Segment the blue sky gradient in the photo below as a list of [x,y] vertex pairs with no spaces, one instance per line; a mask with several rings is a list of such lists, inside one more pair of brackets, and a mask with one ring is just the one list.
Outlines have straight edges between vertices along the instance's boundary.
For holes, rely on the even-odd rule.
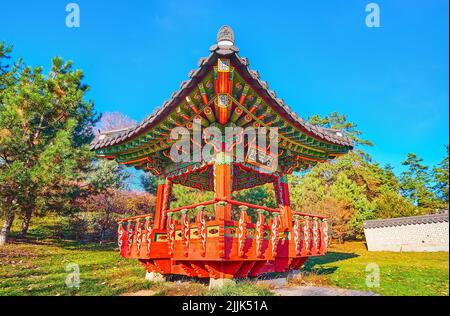
[[57,55],[74,61],[76,67],[82,69],[86,75],[85,82],[91,86],[88,97],[93,99],[99,112],[119,111],[139,121],[148,115],[177,89],[190,70],[196,68],[198,59],[208,54],[210,45],[215,43],[218,29],[224,24],[230,25],[235,33],[235,43],[240,49],[240,55],[249,58],[251,68],[258,70],[263,80],[302,117],[338,111],[347,115],[349,120],[356,122],[366,138],[371,139],[376,146],[367,150],[377,162],[393,164],[398,174],[402,169],[401,164],[409,151],[418,154],[429,165],[437,164],[444,156],[449,133],[448,52],[448,0],[414,1],[377,1],[381,10],[381,28],[367,28],[365,7],[370,1],[349,0],[293,1],[97,1],[89,0],[71,1],[79,4],[81,13],[81,28],[67,28],[65,7],[70,1],[2,1],[0,7],[0,40],[14,45],[14,57],[22,56],[28,64],[41,65],[48,69],[52,57]]

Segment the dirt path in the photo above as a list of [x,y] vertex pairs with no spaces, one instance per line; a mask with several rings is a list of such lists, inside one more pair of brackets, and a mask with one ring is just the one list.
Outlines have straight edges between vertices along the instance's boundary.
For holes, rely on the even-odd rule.
[[[272,291],[276,296],[379,296],[375,292],[363,291],[344,289],[335,287],[313,286],[293,286],[281,285],[279,284],[273,288]],[[158,292],[151,290],[140,290],[142,291],[121,294],[120,296],[153,296]],[[180,293],[172,293],[172,295],[180,295]]]
[[274,289],[273,291],[275,295],[282,296],[375,296],[379,295],[373,292],[351,290],[331,287],[313,286],[294,286],[290,287],[282,287]]
[[131,293],[125,293],[118,295],[121,296],[151,296],[155,295],[156,292],[151,290],[142,290],[137,292]]

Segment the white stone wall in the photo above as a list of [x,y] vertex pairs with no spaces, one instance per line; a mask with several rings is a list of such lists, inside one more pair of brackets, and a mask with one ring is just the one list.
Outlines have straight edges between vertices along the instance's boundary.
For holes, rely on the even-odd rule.
[[402,251],[428,252],[435,251],[449,251],[449,222],[442,222],[440,223],[419,224],[373,228],[365,228],[365,235],[368,248],[369,251],[393,251],[397,252]]

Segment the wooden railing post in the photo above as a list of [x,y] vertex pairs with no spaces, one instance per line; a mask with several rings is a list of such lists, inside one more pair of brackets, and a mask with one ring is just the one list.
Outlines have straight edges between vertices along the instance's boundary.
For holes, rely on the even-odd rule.
[[278,244],[279,236],[279,228],[280,224],[279,219],[279,215],[278,213],[274,213],[273,216],[273,220],[271,232],[272,253],[272,257],[276,257],[277,253]]
[[316,217],[313,218],[312,229],[312,254],[317,254],[319,250],[319,233],[318,218]]
[[309,254],[310,248],[310,233],[309,220],[309,216],[304,216],[303,220],[303,249],[302,254],[305,255]]
[[128,254],[131,254],[131,250],[133,242],[133,231],[132,222],[130,219],[127,224],[127,232],[128,250]]
[[197,211],[196,219],[197,223],[197,228],[198,230],[201,243],[202,250],[201,251],[201,255],[204,257],[206,254],[206,225],[205,216],[204,212],[205,206],[198,206],[196,207]]
[[141,241],[142,234],[142,230],[141,223],[140,219],[137,219],[136,222],[135,227],[136,235],[137,249],[137,253],[139,257],[140,251],[142,240]]
[[258,217],[256,225],[256,249],[257,257],[261,257],[262,255],[262,245],[264,238],[264,210],[260,209],[257,209]]
[[294,222],[293,229],[293,233],[295,248],[295,255],[300,257],[302,249],[301,248],[301,231],[300,216],[298,215],[293,215]]
[[122,252],[123,240],[124,229],[123,228],[123,223],[121,222],[119,222],[118,229],[118,245],[120,252]]
[[322,242],[322,253],[326,253],[328,248],[328,238],[329,240],[328,231],[328,222],[326,218],[323,218],[322,221],[322,232],[321,236]]
[[168,212],[167,215],[167,219],[166,223],[167,227],[168,246],[168,250],[169,256],[173,256],[174,251],[174,247],[175,233],[174,221],[172,217],[172,212]]
[[151,221],[150,217],[146,217],[145,228],[146,232],[145,237],[146,235],[147,249],[147,254],[149,257],[150,253],[150,248],[152,240],[151,234],[153,229],[152,228]]
[[239,205],[240,214],[238,228],[239,232],[238,233],[238,252],[240,257],[243,257],[245,253],[244,252],[247,230],[247,213],[248,207],[246,206],[241,205],[240,207]]
[[181,211],[182,215],[181,219],[182,225],[182,238],[184,245],[184,255],[186,258],[189,254],[189,238],[190,240],[189,231],[189,226],[188,211],[189,210],[185,209]]

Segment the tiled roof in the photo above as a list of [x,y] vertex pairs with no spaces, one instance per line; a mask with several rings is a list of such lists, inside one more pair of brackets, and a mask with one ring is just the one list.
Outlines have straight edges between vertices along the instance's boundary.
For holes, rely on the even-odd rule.
[[226,26],[221,28],[218,35],[218,44],[211,45],[209,57],[200,58],[198,63],[199,69],[189,71],[189,79],[181,82],[180,89],[173,93],[170,99],[164,102],[162,106],[156,109],[151,115],[135,126],[116,134],[103,133],[96,137],[91,144],[92,150],[119,144],[131,138],[147,131],[158,123],[177,106],[180,100],[188,95],[191,88],[198,84],[208,72],[211,66],[215,65],[217,58],[226,56],[232,60],[234,66],[239,69],[240,73],[256,87],[259,93],[265,97],[271,103],[272,107],[283,115],[295,125],[299,128],[318,138],[331,143],[339,145],[353,147],[354,144],[352,140],[337,131],[313,125],[301,118],[281,99],[277,98],[276,93],[269,89],[268,83],[260,79],[258,71],[250,69],[248,58],[238,56],[239,49],[233,45],[220,45],[221,41],[230,42],[235,40],[231,30]]
[[367,229],[379,228],[384,227],[401,226],[408,225],[427,224],[434,223],[449,222],[449,214],[448,213],[444,214],[436,214],[419,216],[403,217],[389,219],[375,220],[369,220],[364,222],[364,227]]

